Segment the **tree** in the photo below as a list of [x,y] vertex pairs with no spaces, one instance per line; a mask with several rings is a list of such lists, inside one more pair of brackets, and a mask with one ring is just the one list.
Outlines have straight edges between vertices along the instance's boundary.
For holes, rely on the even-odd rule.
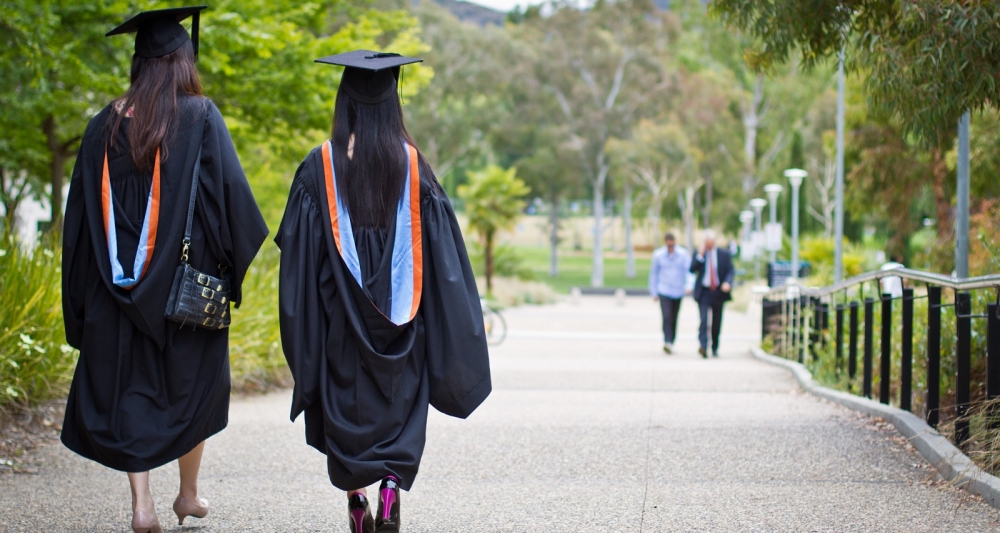
[[434,71],[434,79],[415,96],[407,98],[406,113],[407,125],[430,163],[449,191],[454,191],[455,177],[459,177],[461,169],[484,164],[491,159],[490,133],[502,119],[507,110],[504,104],[506,87],[510,83],[505,62],[511,60],[511,45],[508,33],[500,28],[478,26],[460,21],[447,10],[432,2],[423,2],[413,9],[421,24],[421,35],[429,49],[423,56],[425,65]]
[[458,196],[463,200],[470,229],[479,234],[484,247],[486,286],[488,295],[492,290],[494,240],[498,232],[512,228],[525,207],[525,203],[522,199],[530,192],[530,188],[521,180],[516,177],[516,168],[512,167],[506,170],[496,165],[491,165],[479,171],[468,171],[468,183],[458,187]]
[[[836,91],[828,90],[818,97],[807,114],[803,127],[797,132],[802,140],[802,148],[805,165],[797,168],[804,168],[810,173],[805,185],[806,190],[815,191],[816,195],[805,195],[805,210],[811,217],[822,225],[825,238],[832,238],[834,231],[834,215],[835,203],[834,192],[836,172],[835,149],[835,129]],[[796,163],[791,163],[791,167],[796,167]]]
[[[417,21],[405,11],[382,12],[341,0],[324,5],[283,0],[222,0],[201,15],[199,68],[205,90],[222,109],[238,147],[245,150],[252,142],[266,142],[274,155],[285,160],[301,160],[303,142],[317,131],[328,130],[337,83],[337,70],[311,63],[314,58],[351,49],[389,47],[408,55],[425,49],[417,36]],[[33,195],[45,195],[42,185],[49,184],[53,228],[59,229],[62,212],[62,191],[68,166],[74,158],[88,120],[127,88],[133,41],[126,37],[105,38],[105,32],[128,15],[157,5],[144,0],[137,5],[123,0],[76,2],[69,0],[14,0],[0,6],[0,122],[6,139],[0,143],[0,166],[3,170],[5,203],[16,206],[16,188],[10,188],[11,177],[26,177]],[[415,91],[427,84],[432,74],[426,67],[407,67],[408,89]]]
[[683,128],[675,122],[657,124],[650,120],[642,120],[632,132],[632,138],[628,140],[614,138],[608,141],[608,150],[612,155],[613,168],[632,181],[640,185],[648,196],[646,223],[651,242],[656,242],[660,229],[662,208],[670,193],[683,184],[685,178],[698,178],[697,166],[703,155],[695,148],[691,146]]
[[[92,2],[13,0],[0,6],[0,104],[3,111],[4,136],[10,139],[0,151],[0,165],[7,176],[21,176],[31,184],[33,195],[45,195],[44,184],[49,186],[52,228],[61,228],[63,188],[67,166],[76,154],[87,122],[92,114],[105,105],[111,97],[123,91],[128,70],[124,68],[126,53],[103,35],[128,7],[125,1],[106,0]],[[19,200],[10,202],[15,208]]]
[[798,2],[794,0],[717,0],[711,8],[732,26],[750,32],[759,42],[745,55],[754,68],[766,70],[796,54],[807,65],[815,65],[844,49],[849,70],[866,74],[865,87],[872,113],[902,137],[896,144],[896,153],[914,142],[929,152],[926,163],[938,213],[939,247],[950,225],[946,222],[952,218],[945,208],[951,201],[945,186],[950,171],[946,154],[954,144],[958,120],[968,110],[980,116],[987,109],[998,109],[1000,90],[1000,7],[996,0],[819,0],[815,2]]
[[517,34],[538,48],[538,60],[534,66],[534,75],[542,89],[558,104],[565,143],[578,153],[581,168],[592,190],[594,223],[593,259],[591,282],[593,286],[603,286],[603,224],[605,192],[610,164],[605,144],[612,137],[626,137],[641,108],[672,85],[664,64],[676,23],[670,15],[660,11],[648,0],[598,1],[586,12],[566,4],[553,4],[554,12],[545,18],[539,14],[526,17]]
[[[503,57],[503,68],[508,82],[504,85],[502,114],[487,134],[494,154],[501,166],[517,166],[518,174],[548,206],[549,257],[549,277],[557,277],[559,272],[560,219],[563,201],[572,196],[579,195],[586,184],[579,151],[566,140],[566,129],[563,124],[562,111],[558,103],[544,87],[544,80],[536,76],[536,66],[543,61],[545,53],[531,38],[538,37],[534,32],[520,28],[512,28],[511,52]],[[529,20],[540,16],[539,7],[529,7],[528,12]]]
[[995,0],[820,0],[806,3],[795,0],[715,0],[710,8],[730,25],[752,34],[759,42],[745,54],[751,66],[763,70],[771,69],[797,52],[804,65],[813,67],[846,47],[849,68],[869,71],[866,88],[874,106],[897,119],[905,133],[914,133],[927,147],[949,146],[959,117],[967,110],[977,111],[997,106],[1000,101],[1000,7]]

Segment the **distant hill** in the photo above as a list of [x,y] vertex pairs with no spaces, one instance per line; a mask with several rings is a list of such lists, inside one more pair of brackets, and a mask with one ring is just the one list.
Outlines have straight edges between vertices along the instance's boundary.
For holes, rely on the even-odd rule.
[[462,21],[482,26],[492,25],[503,26],[506,17],[505,13],[486,7],[476,4],[460,0],[433,0],[439,5],[453,13],[456,17]]

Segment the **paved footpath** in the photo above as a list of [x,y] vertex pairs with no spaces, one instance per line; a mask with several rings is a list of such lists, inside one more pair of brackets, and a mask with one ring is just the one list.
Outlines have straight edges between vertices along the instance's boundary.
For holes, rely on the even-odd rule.
[[[934,471],[890,429],[850,411],[800,393],[787,371],[751,359],[746,350],[757,334],[756,321],[731,311],[726,317],[720,359],[703,360],[696,354],[697,309],[689,299],[683,303],[677,355],[667,356],[659,349],[658,306],[647,298],[630,298],[622,306],[610,297],[581,298],[580,302],[506,310],[510,331],[507,341],[492,351],[494,393],[467,422],[432,414],[422,470],[412,492],[402,496],[405,532],[872,531],[1000,531],[1000,513],[980,501],[935,480]],[[286,391],[233,402],[229,428],[208,442],[200,492],[213,503],[211,516],[167,531],[252,531],[256,532],[347,531],[345,496],[328,485],[324,458],[304,443],[302,424],[287,421],[290,394]],[[71,531],[128,531],[129,494],[126,476],[82,460],[55,443],[38,452],[39,475],[0,475],[0,532]],[[161,521],[172,526],[170,508],[176,488],[176,465],[168,465],[151,473]]]

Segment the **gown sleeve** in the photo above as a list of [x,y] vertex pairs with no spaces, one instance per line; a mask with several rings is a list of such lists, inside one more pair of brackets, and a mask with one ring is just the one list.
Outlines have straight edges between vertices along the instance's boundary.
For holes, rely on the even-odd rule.
[[211,221],[212,231],[207,232],[210,245],[217,257],[226,261],[231,276],[233,304],[238,308],[241,301],[241,287],[246,271],[269,232],[257,205],[224,120],[215,105],[208,101],[204,138],[203,142],[201,176],[213,176],[213,180],[202,180],[199,194],[206,193],[215,199],[216,210],[198,201],[202,221]]
[[82,343],[85,314],[85,302],[87,271],[93,251],[86,219],[86,210],[83,192],[84,186],[81,167],[84,158],[82,152],[77,158],[71,180],[64,217],[62,271],[62,299],[65,333],[68,344],[79,349]]
[[466,418],[485,400],[492,390],[488,352],[478,291],[460,229],[451,205],[435,179],[430,175],[431,183],[421,202],[424,250],[424,291],[421,304],[431,404],[442,413],[459,418]]
[[336,291],[332,268],[322,229],[324,222],[319,205],[303,185],[303,180],[310,177],[308,158],[298,170],[290,192],[284,215],[274,240],[281,250],[279,282],[279,317],[282,348],[294,380],[291,416],[292,421],[307,407],[320,399],[320,381],[323,375],[321,364],[326,353],[329,324],[329,314],[326,304],[334,301]]

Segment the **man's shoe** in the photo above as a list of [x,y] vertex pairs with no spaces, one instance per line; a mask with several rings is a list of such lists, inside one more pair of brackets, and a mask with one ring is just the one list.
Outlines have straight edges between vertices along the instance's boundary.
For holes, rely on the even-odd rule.
[[672,345],[669,343],[664,343],[663,347],[663,351],[667,354],[672,354]]
[[717,358],[719,355],[717,350],[713,350],[712,352],[712,356]]
[[707,358],[707,352],[705,347],[699,347],[699,353],[703,358]]

